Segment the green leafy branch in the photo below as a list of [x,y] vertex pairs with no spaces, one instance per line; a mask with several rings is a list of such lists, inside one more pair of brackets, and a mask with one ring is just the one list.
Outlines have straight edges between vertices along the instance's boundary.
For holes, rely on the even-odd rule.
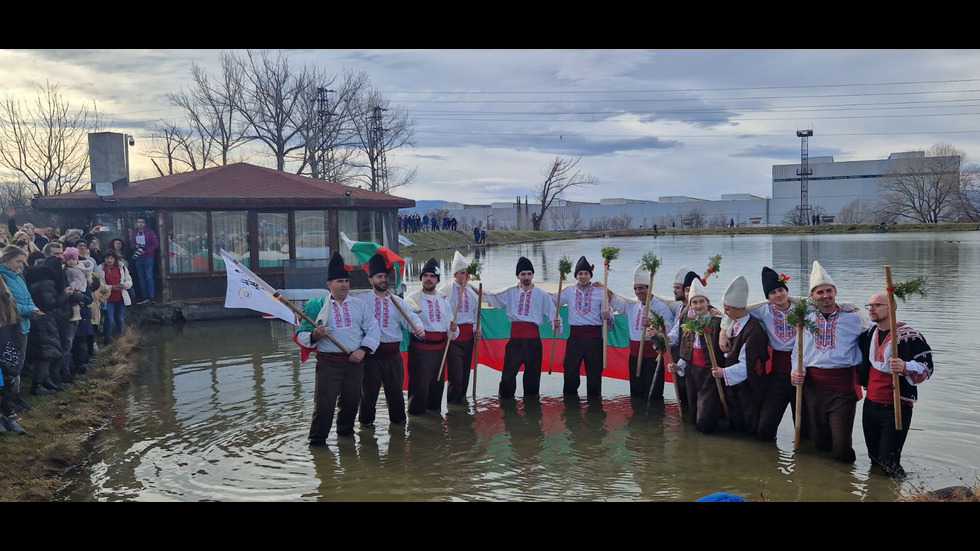
[[714,274],[717,278],[717,275],[720,271],[720,265],[722,257],[722,254],[717,254],[709,258],[709,264],[705,274],[706,276]]
[[604,259],[605,266],[608,268],[611,261],[617,259],[620,251],[620,247],[603,247],[601,250],[601,254]]
[[558,269],[560,276],[560,280],[565,280],[565,275],[571,273],[572,268],[572,264],[570,260],[567,255],[560,258],[558,264]]
[[466,272],[471,278],[475,280],[479,280],[480,276],[481,264],[475,258],[466,268]]
[[923,276],[904,282],[894,283],[893,286],[892,293],[894,297],[900,299],[903,303],[907,302],[908,297],[913,294],[917,294],[923,299],[926,295],[926,290],[925,285],[927,278]]
[[651,251],[643,254],[639,262],[645,271],[656,273],[656,270],[661,266],[661,259]]
[[799,330],[801,328],[810,332],[811,334],[816,335],[818,331],[818,327],[816,323],[807,317],[808,312],[810,307],[816,307],[816,301],[809,297],[797,297],[796,301],[794,305],[786,316],[786,322],[794,326]]

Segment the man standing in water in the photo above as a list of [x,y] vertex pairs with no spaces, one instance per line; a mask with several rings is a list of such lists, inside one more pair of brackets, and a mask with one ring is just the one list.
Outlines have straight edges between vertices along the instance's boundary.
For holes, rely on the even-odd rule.
[[[580,371],[583,362],[585,368],[588,398],[597,398],[601,396],[601,389],[603,365],[603,350],[602,327],[603,322],[612,322],[612,314],[608,311],[603,311],[603,291],[596,285],[591,282],[594,268],[583,255],[578,261],[574,269],[574,276],[577,281],[576,285],[565,288],[560,295],[553,295],[557,306],[568,305],[568,312],[570,331],[566,344],[563,366],[564,381],[562,394],[577,396],[581,382]],[[552,321],[556,331],[560,330],[561,319]]]
[[468,285],[467,269],[470,263],[456,250],[452,263],[453,280],[445,285],[440,292],[456,315],[456,322],[460,332],[459,336],[450,343],[446,358],[447,362],[446,367],[448,377],[447,404],[457,404],[462,402],[468,384],[475,343],[481,336],[474,328],[479,309],[479,299],[476,292]]
[[[648,334],[650,313],[656,313],[664,319],[665,326],[673,325],[673,315],[668,307],[657,297],[651,297],[648,311],[644,313],[649,291],[649,271],[645,270],[642,264],[636,267],[633,278],[633,288],[637,301],[633,303],[609,291],[610,304],[613,309],[627,316],[629,329],[630,349],[628,362],[631,397],[645,401],[651,393],[651,386],[657,394],[656,386],[658,381],[661,398],[664,381],[664,368],[657,373],[658,356],[662,352],[654,348],[654,341]],[[637,375],[637,365],[641,345],[643,349],[643,359]]]
[[[525,398],[539,396],[542,361],[542,345],[539,327],[545,318],[550,325],[555,324],[554,303],[547,292],[535,286],[533,282],[534,269],[530,260],[522,256],[516,264],[516,275],[519,281],[519,285],[499,291],[484,294],[487,298],[487,303],[492,307],[505,309],[511,323],[510,338],[505,347],[505,353],[499,390],[499,398],[510,399],[515,398],[517,374],[523,364],[524,368],[523,386]],[[556,331],[561,332],[561,321],[559,316]]]
[[428,410],[440,411],[443,392],[443,378],[437,378],[442,367],[442,361],[447,339],[452,340],[458,338],[460,332],[457,324],[452,319],[453,313],[447,300],[436,292],[436,287],[440,280],[439,264],[435,258],[431,258],[422,268],[420,277],[423,288],[409,295],[406,300],[421,319],[426,339],[410,341],[408,357],[408,413],[412,415],[424,414]]
[[[356,300],[349,296],[350,276],[339,252],[335,252],[329,261],[326,286],[330,292],[328,297],[317,297],[307,301],[303,313],[318,324],[314,327],[304,319],[293,339],[303,348],[304,358],[310,349],[315,349],[317,358],[314,395],[314,408],[309,437],[309,445],[324,445],[333,421],[334,411],[339,399],[339,409],[337,417],[337,436],[353,436],[354,425],[361,394],[365,355],[373,353],[380,344],[380,330],[371,310],[364,301]],[[334,340],[348,350],[343,351]]]
[[[934,368],[931,349],[922,335],[904,322],[896,322],[898,342],[898,357],[893,357],[891,351],[890,317],[887,293],[878,293],[871,296],[866,306],[870,318],[874,325],[861,335],[859,344],[864,360],[857,370],[858,382],[868,390],[864,403],[862,423],[869,456],[873,464],[879,465],[889,476],[900,478],[905,477],[905,471],[901,464],[901,453],[908,434],[914,405],[917,400],[917,386],[931,377]],[[902,426],[901,430],[894,429],[893,374],[898,375]]]
[[[852,434],[858,396],[855,384],[855,368],[862,360],[858,340],[864,329],[860,313],[844,311],[836,302],[837,288],[830,276],[818,262],[814,261],[810,277],[810,296],[817,302],[817,309],[808,313],[807,318],[815,323],[818,330],[816,335],[804,330],[803,343],[803,373],[793,369],[790,379],[794,385],[803,385],[803,419],[818,450],[830,450],[836,460],[852,464],[856,458],[852,443]],[[798,349],[793,347],[791,365],[797,366]]]
[[[404,328],[421,340],[425,338],[421,320],[405,303],[400,297],[388,293],[388,281],[389,271],[381,254],[375,254],[368,260],[369,278],[373,292],[357,294],[356,298],[365,302],[374,315],[380,329],[380,344],[374,353],[366,355],[359,413],[360,425],[373,425],[376,417],[376,407],[381,388],[384,387],[390,424],[402,424],[406,421],[405,401],[403,391],[405,369],[400,350]],[[406,319],[400,312],[405,312],[411,319]]]

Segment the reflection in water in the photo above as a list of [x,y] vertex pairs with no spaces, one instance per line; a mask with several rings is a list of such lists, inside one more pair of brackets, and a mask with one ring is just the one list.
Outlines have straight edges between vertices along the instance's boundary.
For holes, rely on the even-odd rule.
[[[757,273],[765,263],[790,276],[791,294],[806,286],[811,261],[819,259],[838,284],[842,298],[860,304],[883,285],[880,265],[890,262],[899,280],[924,272],[943,276],[941,297],[956,296],[938,312],[933,298],[900,305],[899,315],[923,331],[936,353],[936,376],[923,385],[903,459],[913,476],[903,485],[872,472],[858,421],[853,437],[859,460],[853,465],[840,464],[809,448],[793,453],[791,420],[788,411],[774,443],[732,435],[702,435],[679,417],[672,386],[667,384],[665,401],[648,403],[629,398],[628,382],[605,379],[603,401],[563,400],[561,375],[543,375],[540,399],[497,401],[498,372],[481,366],[475,400],[468,391],[464,404],[443,406],[443,411],[410,418],[406,425],[389,425],[383,398],[375,427],[359,427],[354,438],[330,438],[326,447],[309,448],[305,440],[312,408],[314,362],[300,363],[287,324],[256,319],[201,322],[150,331],[147,352],[120,416],[98,436],[90,461],[91,475],[72,486],[71,500],[217,501],[619,501],[642,500],[690,501],[719,490],[758,500],[764,491],[772,501],[893,501],[906,488],[938,488],[972,481],[980,464],[977,403],[980,381],[959,339],[962,320],[979,307],[977,281],[965,273],[980,262],[977,236],[956,234],[957,244],[932,236],[884,236],[770,237],[616,240],[622,254],[610,272],[610,287],[629,289],[634,259],[653,246],[671,275],[681,258],[693,267],[716,252],[723,254],[722,277],[709,279],[708,292],[719,301],[726,282],[739,273],[750,279],[752,301],[762,298]],[[534,261],[540,280],[555,279],[557,257],[596,253],[609,241],[585,240],[488,249],[481,253],[485,288],[514,284],[513,265],[522,253]],[[655,281],[657,295],[670,294],[670,276]],[[434,255],[449,266],[452,251]]]

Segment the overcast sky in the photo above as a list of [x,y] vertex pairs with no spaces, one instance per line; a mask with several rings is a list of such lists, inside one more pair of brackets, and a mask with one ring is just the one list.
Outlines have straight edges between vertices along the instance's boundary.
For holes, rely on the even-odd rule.
[[[410,113],[416,123],[416,148],[389,156],[387,164],[419,168],[415,183],[394,193],[414,199],[488,203],[529,195],[555,157],[582,157],[579,168],[601,182],[596,186],[571,190],[566,199],[586,201],[621,197],[650,200],[672,194],[718,200],[722,193],[748,193],[764,197],[771,193],[771,165],[799,163],[801,143],[797,130],[813,129],[808,145],[810,157],[831,155],[838,161],[882,159],[895,152],[929,148],[942,141],[973,157],[980,154],[980,50],[287,50],[292,61],[313,63],[333,74],[348,69],[367,72],[373,86]],[[133,179],[153,177],[149,161],[139,150],[149,139],[148,126],[160,120],[174,120],[179,113],[165,97],[189,85],[192,62],[217,75],[219,50],[0,50],[0,92],[15,98],[36,98],[38,82],[56,84],[73,105],[94,102],[113,124],[108,130],[133,134],[138,144],[130,151]]]

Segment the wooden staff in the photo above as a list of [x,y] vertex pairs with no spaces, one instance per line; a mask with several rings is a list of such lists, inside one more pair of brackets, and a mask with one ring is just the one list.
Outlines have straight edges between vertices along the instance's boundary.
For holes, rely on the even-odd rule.
[[[436,379],[441,380],[450,344],[451,344],[450,334],[447,332],[447,340],[442,357],[438,374]],[[460,286],[460,291],[457,303],[453,314],[452,323],[455,323],[457,318],[458,313],[469,277],[469,273],[466,276],[466,283]]]
[[[670,352],[670,346],[665,325],[660,325],[659,330],[662,336],[664,343],[664,348],[662,352],[665,365],[673,363]],[[679,418],[683,420],[681,397],[679,382],[676,374],[671,374],[678,405]]]
[[[312,325],[314,328],[318,326],[317,322],[312,319],[290,301],[277,292],[273,292],[273,297],[289,308],[303,319]],[[335,345],[345,353],[349,355],[351,352],[331,335],[328,326],[328,331],[325,336]]]
[[[886,288],[888,296],[889,319],[890,333],[890,345],[891,357],[898,358],[898,342],[896,312],[896,304],[894,294],[894,290],[890,266],[885,266]],[[895,430],[902,430],[901,406],[900,391],[900,382],[898,373],[892,373],[894,418],[895,426]]]
[[[713,377],[716,383],[723,408],[726,418],[731,419],[724,391],[724,387],[721,379]],[[713,345],[705,335],[705,344],[708,348],[710,359],[712,364],[712,368],[718,367],[714,351]],[[710,328],[706,328],[705,333],[710,335]]]
[[[641,313],[641,326],[643,327],[643,331],[641,331],[639,351],[637,357],[636,377],[640,376],[643,357],[644,344],[646,339],[646,324],[643,320],[648,316],[651,299],[653,295],[654,270],[650,270],[650,274],[647,298],[645,302],[644,309]],[[656,373],[654,376],[654,381],[656,378]]]
[[[607,365],[608,333],[608,322],[604,316],[602,319],[602,336],[603,340],[602,359],[602,364],[604,370]],[[602,314],[603,317],[608,310],[608,292],[604,292],[608,289],[608,281],[609,263],[607,259],[604,263],[603,299]]]
[[387,292],[389,296],[392,300],[391,301],[402,316],[413,330],[413,333],[417,333],[418,329],[411,320],[399,302],[400,301],[395,300],[395,296],[389,289]]
[[[559,319],[560,312],[561,298],[562,286],[565,276],[564,272],[560,272],[560,277],[558,289],[558,293],[556,303],[556,310],[555,319]],[[552,374],[552,363],[553,365],[557,336],[557,332],[552,324],[553,336],[550,356],[548,370],[548,375]]]
[[[473,396],[476,397],[476,392],[478,357],[479,340],[474,334],[474,343],[472,360],[473,390]],[[482,302],[482,281],[478,288],[478,309],[476,319],[475,334],[480,331],[481,324]]]
[[[803,391],[802,385],[797,385],[796,389],[795,420],[794,452],[799,450],[801,437],[801,427]],[[803,337],[804,325],[797,325],[797,350],[798,354],[797,369],[797,373],[803,373]]]

